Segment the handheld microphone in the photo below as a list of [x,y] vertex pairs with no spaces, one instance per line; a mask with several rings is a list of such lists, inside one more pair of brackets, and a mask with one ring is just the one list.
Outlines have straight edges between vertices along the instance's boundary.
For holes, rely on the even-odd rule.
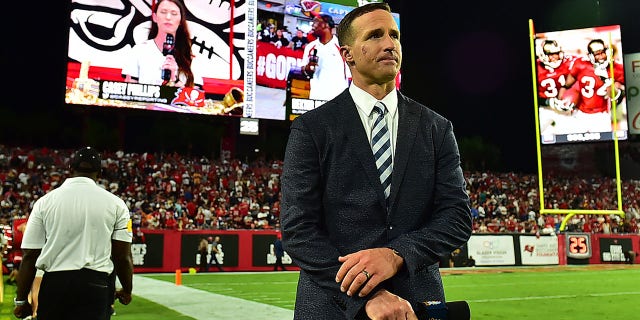
[[466,320],[471,319],[470,312],[469,304],[465,301],[453,301],[451,302],[447,302],[446,305],[448,310],[447,314],[449,320]]
[[[165,41],[163,45],[163,51],[162,51],[164,56],[168,55],[172,55],[174,51],[174,47],[175,43],[174,36],[171,34],[167,34],[166,37]],[[164,69],[162,70],[162,74],[161,76],[163,81],[169,81],[171,76],[171,70],[169,69]]]
[[318,62],[317,49],[316,50],[315,48],[311,50],[309,60],[310,61],[317,63]]
[[440,301],[426,301],[419,304],[414,308],[417,318],[421,320],[466,320],[470,319],[470,311],[467,301],[456,301],[443,303]]
[[317,55],[317,48],[316,50],[315,48],[310,51],[309,59],[309,63],[313,62],[314,63],[316,64],[309,66],[309,68],[311,71],[310,75],[305,72],[305,74],[309,79],[313,78],[313,74],[315,73],[315,69],[319,59]]

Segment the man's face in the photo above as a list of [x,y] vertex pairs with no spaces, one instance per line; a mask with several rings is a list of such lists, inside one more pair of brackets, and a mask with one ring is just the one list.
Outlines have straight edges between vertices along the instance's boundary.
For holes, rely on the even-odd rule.
[[606,51],[606,50],[602,49],[604,50],[599,50],[594,52],[594,56],[596,61],[600,63],[605,62],[607,58]]
[[560,52],[554,52],[554,51],[550,49],[546,49],[548,50],[545,50],[546,54],[547,57],[550,62],[558,61],[560,58]]
[[607,55],[606,48],[602,45],[601,44],[596,42],[591,45],[590,50],[591,51],[596,62],[601,63],[605,62],[607,59]]
[[325,28],[328,27],[326,22],[323,21],[321,17],[316,17],[313,21],[312,26],[312,30],[313,34],[319,37],[320,36],[321,36]]
[[355,64],[354,77],[358,75],[367,83],[383,84],[394,80],[400,69],[402,58],[400,39],[400,32],[395,21],[390,13],[383,10],[378,10],[365,14],[355,19],[351,27],[355,32],[354,40],[352,45],[348,46],[351,57],[347,57],[347,62]]

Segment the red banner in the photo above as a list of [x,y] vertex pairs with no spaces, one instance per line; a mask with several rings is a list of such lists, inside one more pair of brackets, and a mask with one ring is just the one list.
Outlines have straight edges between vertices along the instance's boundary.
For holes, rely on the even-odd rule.
[[258,42],[256,52],[256,83],[263,86],[286,89],[286,82],[289,71],[292,67],[297,67],[301,65],[303,54],[303,50],[293,50],[287,47],[277,48],[274,44],[263,42]]

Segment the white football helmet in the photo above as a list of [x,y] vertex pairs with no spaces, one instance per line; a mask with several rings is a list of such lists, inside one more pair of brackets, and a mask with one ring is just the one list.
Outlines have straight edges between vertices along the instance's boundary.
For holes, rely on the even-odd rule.
[[542,43],[541,47],[542,51],[539,55],[539,60],[546,66],[554,69],[559,67],[562,62],[564,58],[564,53],[561,48],[555,40],[546,40]]

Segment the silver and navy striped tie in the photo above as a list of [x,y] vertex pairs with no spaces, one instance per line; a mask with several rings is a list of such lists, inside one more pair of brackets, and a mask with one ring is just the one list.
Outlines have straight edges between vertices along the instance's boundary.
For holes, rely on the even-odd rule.
[[373,109],[373,112],[377,113],[372,132],[372,150],[375,157],[377,168],[380,176],[380,180],[384,190],[385,197],[388,201],[389,194],[390,194],[392,166],[392,155],[390,134],[385,119],[385,115],[387,109],[383,102],[377,101]]

